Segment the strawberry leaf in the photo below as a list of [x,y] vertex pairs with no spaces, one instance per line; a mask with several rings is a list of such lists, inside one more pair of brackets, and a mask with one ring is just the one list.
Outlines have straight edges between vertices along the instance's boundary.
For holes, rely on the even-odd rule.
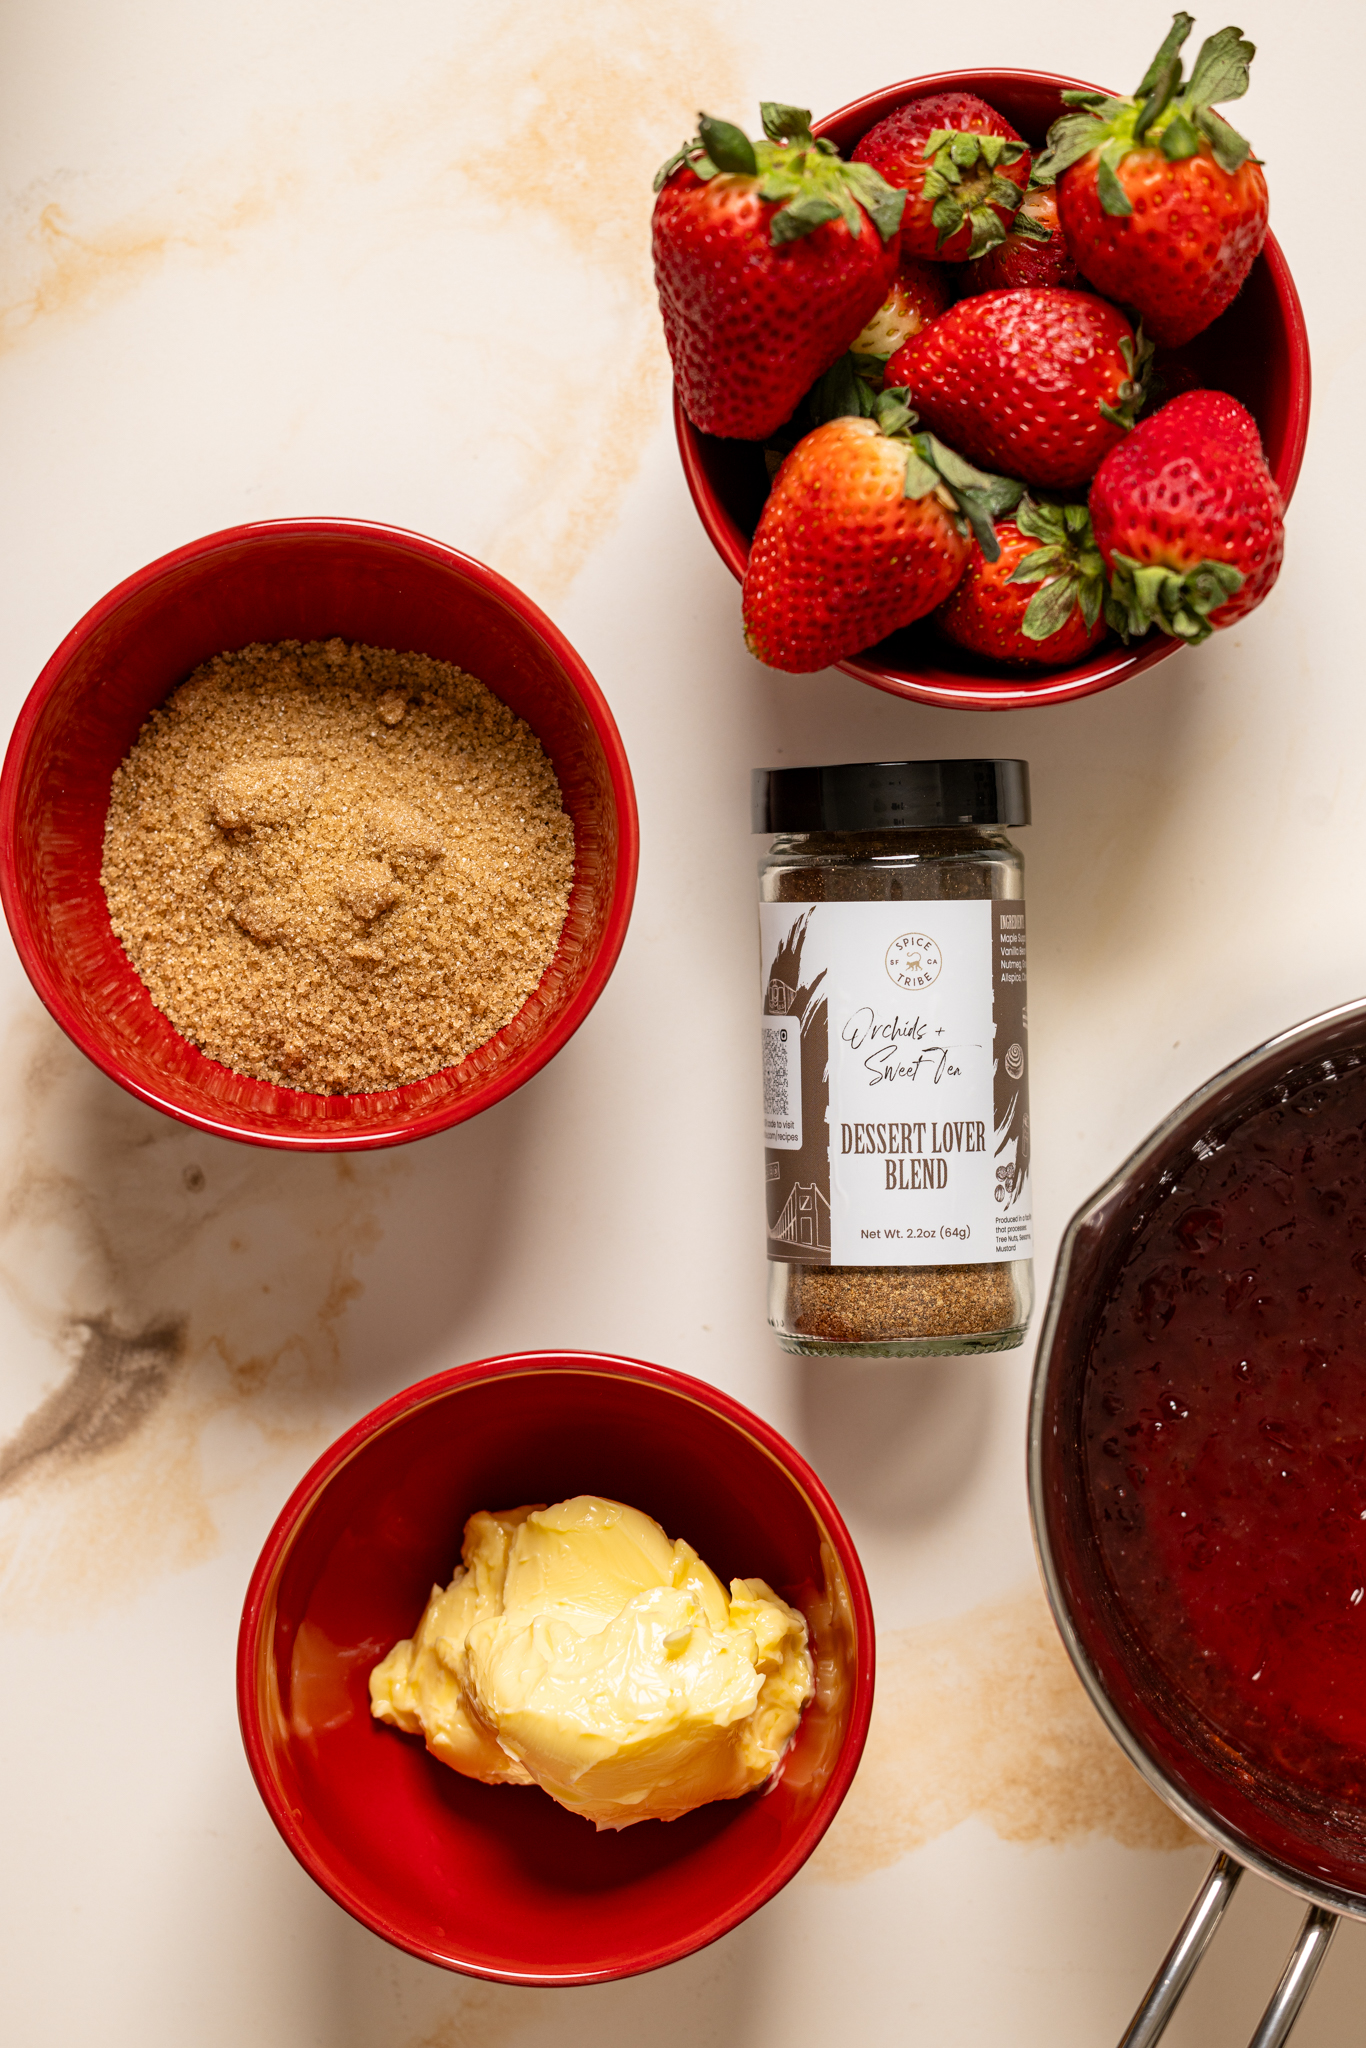
[[1031,600],[1021,623],[1024,634],[1036,642],[1048,639],[1066,624],[1078,601],[1076,579],[1068,573],[1056,573],[1046,581]]
[[[1151,91],[1167,65],[1175,58],[1188,38],[1194,25],[1194,17],[1179,11],[1173,18],[1172,26],[1138,86],[1135,98],[1140,100]],[[1180,67],[1178,59],[1178,77]]]
[[1030,602],[1021,627],[1030,639],[1045,640],[1062,627],[1078,605],[1088,631],[1099,618],[1106,594],[1105,566],[1093,538],[1088,509],[1082,504],[1058,505],[1024,497],[1013,517],[1018,530],[1045,543],[1018,561],[1008,581],[1021,584],[1038,582],[1045,585]]
[[999,559],[1000,549],[993,520],[1018,502],[1024,486],[1011,479],[980,471],[929,433],[913,431],[917,418],[909,403],[909,394],[902,386],[882,390],[873,401],[873,416],[881,433],[906,445],[905,497],[918,499],[936,493],[967,522],[989,562]]
[[1255,54],[1255,45],[1247,41],[1238,27],[1227,27],[1207,39],[1199,51],[1185,95],[1198,107],[1242,97],[1249,88],[1249,66]]
[[1250,144],[1210,106],[1198,108],[1195,117],[1196,123],[1209,140],[1212,152],[1221,169],[1230,175],[1236,174],[1250,153]]
[[843,208],[833,199],[805,193],[774,214],[770,232],[773,245],[778,246],[803,238],[828,222],[840,217]]
[[1041,185],[1051,185],[1065,171],[1105,143],[1110,135],[1109,124],[1090,112],[1062,116],[1050,129],[1046,147],[1033,166],[1033,180]]
[[888,387],[876,395],[873,407],[873,415],[881,432],[890,438],[909,431],[915,424],[917,417],[909,401],[909,394],[906,387]]
[[1134,125],[1134,141],[1141,144],[1150,126],[1166,109],[1172,100],[1181,81],[1182,68],[1179,56],[1173,54],[1159,71],[1150,90],[1140,106]]
[[926,172],[922,186],[922,196],[927,199],[934,199],[952,191],[962,183],[961,172],[946,153]]
[[962,225],[965,215],[961,202],[950,195],[946,194],[937,200],[931,214],[932,223],[938,231],[937,246],[941,247]]
[[906,475],[904,494],[907,498],[918,499],[929,495],[940,487],[940,478],[932,466],[924,460],[913,445],[908,445]]
[[1162,564],[1145,564],[1118,552],[1111,563],[1110,584],[1111,596],[1106,608],[1110,623],[1123,633],[1138,637],[1156,624],[1163,632],[1192,644],[1200,644],[1214,631],[1209,615],[1230,599],[1244,583],[1243,574],[1226,562],[1202,561],[1184,574]]
[[931,434],[923,433],[916,436],[916,446],[925,460],[932,465],[954,499],[988,561],[999,560],[1000,548],[994,529],[995,520],[1018,505],[1024,486],[1015,480],[979,470]]
[[861,163],[851,163],[844,167],[846,184],[871,218],[885,244],[899,228],[908,196],[905,191],[892,187],[873,166]]
[[1039,243],[1050,243],[1053,239],[1053,231],[1022,206],[1016,214],[1012,227],[1012,233],[1023,239]]
[[972,231],[966,260],[975,260],[1006,240],[1006,231],[995,212],[989,207],[977,207],[971,213]]
[[1176,13],[1172,26],[1132,99],[1124,100],[1082,90],[1065,90],[1061,96],[1069,110],[1050,129],[1046,148],[1034,166],[1034,181],[1048,185],[1095,149],[1103,151],[1097,171],[1098,194],[1104,212],[1118,218],[1132,212],[1118,180],[1119,165],[1131,150],[1160,147],[1168,162],[1177,163],[1200,153],[1203,135],[1217,164],[1228,175],[1234,175],[1250,154],[1248,143],[1213,109],[1213,103],[1243,96],[1249,85],[1249,67],[1256,50],[1237,27],[1228,27],[1207,38],[1199,51],[1190,79],[1183,84],[1180,52],[1194,25],[1190,14]]
[[778,143],[787,142],[811,145],[811,111],[789,106],[781,103],[761,102],[761,119],[765,134],[770,140]]
[[1132,215],[1132,205],[1116,174],[1114,159],[1118,153],[1113,142],[1101,154],[1097,171],[1097,192],[1102,207],[1106,214],[1115,217]]
[[[1021,532],[1054,548],[1063,543],[1068,532],[1061,508],[1046,502],[1038,502],[1025,495],[1015,514],[1015,523]],[[1024,582],[1034,580],[1045,571],[1046,564],[1031,574],[1031,565],[1042,560],[1042,553],[1037,551],[1022,560],[1013,573],[1011,580]]]
[[1021,195],[1019,186],[1012,180],[993,176],[985,197],[985,205],[994,208],[999,207],[1013,213],[1019,206]]
[[758,165],[753,144],[743,130],[728,122],[704,114],[699,117],[699,131],[701,142],[711,163],[718,171],[751,176],[757,176]]
[[808,395],[807,405],[814,424],[822,424],[839,417],[872,417],[884,367],[881,359],[849,352],[840,358],[817,382]]
[[1100,403],[1099,411],[1105,419],[1127,431],[1134,425],[1147,399],[1154,352],[1153,344],[1146,339],[1141,323],[1133,340],[1126,336],[1120,343],[1120,350],[1129,374],[1119,387],[1116,406]]
[[1162,134],[1159,144],[1167,161],[1181,161],[1197,154],[1201,145],[1201,135],[1178,107]]
[[716,176],[716,168],[707,157],[698,139],[693,138],[683,144],[657,171],[653,180],[653,190],[658,193],[674,173],[685,165],[691,168],[697,177],[705,182]]
[[955,497],[960,512],[969,525],[985,559],[989,562],[998,561],[1001,551],[995,528],[993,509],[983,494],[972,490],[956,490],[951,494]]
[[[1038,582],[1056,571],[1058,567],[1059,549],[1054,545],[1049,545],[1033,551],[1018,562],[1007,580],[1013,583],[1023,583]],[[1016,522],[1019,527],[1020,521],[1017,515]]]
[[798,196],[803,190],[802,180],[789,168],[770,168],[762,175],[758,188],[758,196],[769,203],[781,203]]

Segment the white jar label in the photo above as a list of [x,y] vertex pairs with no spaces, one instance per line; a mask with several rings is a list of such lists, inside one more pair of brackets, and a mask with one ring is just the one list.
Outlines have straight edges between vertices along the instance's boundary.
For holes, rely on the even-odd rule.
[[761,907],[765,1130],[770,1258],[847,1266],[912,1266],[1003,1262],[1032,1256],[1024,903],[1017,901],[762,903]]

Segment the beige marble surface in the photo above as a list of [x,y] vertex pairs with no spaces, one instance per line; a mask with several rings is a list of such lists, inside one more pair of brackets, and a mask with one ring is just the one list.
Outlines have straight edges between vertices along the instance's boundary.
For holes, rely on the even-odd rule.
[[[205,1140],[137,1106],[85,1064],[45,1019],[4,942],[0,1026],[9,1083],[0,1102],[0,1610],[3,1717],[0,2001],[11,2037],[126,2048],[594,2048],[648,2038],[660,2048],[786,2048],[794,2040],[1088,2048],[1116,2037],[1204,1864],[1103,1736],[1067,1672],[1035,1591],[1022,1477],[1029,1353],[908,1368],[803,1364],[778,1355],[763,1327],[747,771],[759,763],[993,751],[1031,759],[1037,824],[1021,837],[1028,858],[1041,1281],[1066,1216],[1178,1096],[1264,1035],[1366,987],[1359,853],[1366,767],[1354,505],[1366,308],[1326,159],[1302,140],[1323,79],[1366,67],[1366,34],[1347,0],[1252,1],[1239,18],[1262,48],[1245,122],[1269,166],[1274,224],[1303,291],[1315,353],[1316,417],[1280,587],[1246,626],[1086,704],[999,719],[926,712],[832,675],[795,681],[759,669],[741,648],[736,590],[695,523],[675,457],[646,254],[649,175],[706,106],[751,121],[760,92],[826,110],[890,79],[953,65],[1019,62],[1130,85],[1166,21],[1056,0],[911,11],[891,0],[840,13],[807,0],[487,0],[226,0],[14,0],[0,15],[0,530],[4,567],[0,686],[7,719],[70,624],[117,579],[187,538],[255,516],[364,515],[425,530],[496,564],[552,612],[594,668],[617,714],[637,777],[645,845],[636,917],[617,975],[588,1025],[550,1070],[478,1122],[404,1152],[352,1161],[289,1159]],[[256,1548],[298,1474],[342,1425],[399,1386],[449,1362],[545,1343],[616,1350],[671,1363],[727,1386],[789,1432],[831,1482],[863,1550],[880,1621],[884,1673],[865,1773],[813,1867],[755,1919],[709,1951],[654,1977],[588,1991],[543,1994],[474,1984],[408,1961],[347,1919],[293,1864],[257,1800],[236,1736],[231,1672],[238,1608]],[[1176,2027],[1173,2048],[1235,2048],[1250,2034],[1298,1915],[1290,1898],[1249,1881]],[[1355,2041],[1366,1982],[1366,1930],[1345,1929],[1297,2037],[1305,2048]],[[697,1223],[684,1259],[651,1226],[660,1101],[668,1099],[675,1180]]]

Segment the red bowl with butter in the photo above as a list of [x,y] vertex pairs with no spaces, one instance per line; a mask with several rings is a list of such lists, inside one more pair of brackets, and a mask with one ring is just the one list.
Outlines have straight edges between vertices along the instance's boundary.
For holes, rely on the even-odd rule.
[[[1235,303],[1189,346],[1167,357],[1191,371],[1196,382],[1228,391],[1248,407],[1257,421],[1271,470],[1287,503],[1298,476],[1306,441],[1311,389],[1307,334],[1298,295],[1279,245],[1270,235]],[[1025,674],[955,647],[923,619],[869,650],[835,665],[845,673],[889,693],[946,708],[1013,709],[1063,702],[1111,687],[1177,652],[1181,643],[1154,632],[1129,649],[1113,636],[1080,665]],[[971,91],[1001,112],[1036,151],[1063,108],[1061,92],[1086,82],[1045,72],[977,69],[916,77],[866,96],[816,123],[815,132],[833,139],[847,158],[865,133],[907,100],[946,90]],[[770,486],[761,446],[707,435],[692,426],[675,395],[675,428],[684,471],[696,509],[716,550],[737,579],[743,578],[752,536]]]
[[[821,1480],[776,1430],[717,1388],[665,1368],[594,1353],[519,1353],[450,1370],[407,1389],[354,1425],[310,1470],[280,1514],[255,1568],[245,1602],[238,1648],[238,1710],[249,1764],[274,1823],[304,1868],[343,1907],[379,1935],[425,1961],[497,1981],[556,1986],[628,1976],[677,1960],[723,1935],[774,1895],[814,1851],[849,1788],[866,1738],[874,1687],[874,1624],[864,1575],[846,1527]],[[489,1785],[463,1777],[369,1712],[368,1673],[399,1639],[411,1635],[434,1583],[450,1580],[467,1517],[476,1510],[566,1499],[587,1492],[636,1506],[689,1543],[722,1579],[760,1576],[808,1617],[817,1690],[774,1777],[757,1792],[700,1807],[680,1818],[601,1833],[533,1786]]]
[[[294,1150],[363,1149],[414,1140],[474,1116],[529,1080],[571,1037],[603,991],[624,942],[637,877],[638,827],[631,774],[613,716],[586,665],[551,621],[514,586],[486,566],[422,535],[358,520],[311,518],[247,524],[192,542],[135,573],[86,613],[48,662],[20,712],[0,776],[0,899],[23,967],[54,1019],[95,1064],[142,1101],[215,1135]],[[113,930],[99,877],[111,780],[149,715],[205,658],[255,642],[333,637],[454,661],[481,680],[529,725],[550,757],[574,828],[575,862],[569,911],[554,958],[512,1022],[458,1064],[396,1089],[343,1095],[316,1095],[243,1076],[207,1057],[158,1011]]]

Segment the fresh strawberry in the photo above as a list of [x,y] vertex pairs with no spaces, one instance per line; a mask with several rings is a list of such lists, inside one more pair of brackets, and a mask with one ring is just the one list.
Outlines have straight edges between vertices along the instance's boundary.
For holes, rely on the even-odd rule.
[[1051,188],[1032,184],[1022,203],[1009,236],[960,272],[959,297],[973,296],[996,289],[1074,287],[1079,283],[1079,273],[1059,227],[1056,196]]
[[1227,394],[1194,391],[1176,399],[1139,425],[1103,462],[1091,487],[1089,501],[1096,543],[1111,575],[1110,620],[1125,635],[1140,635],[1152,625],[1194,644],[1245,616],[1267,596],[1280,571],[1284,542],[1282,499],[1259,448],[1255,424]]
[[887,297],[851,345],[851,353],[889,359],[904,342],[949,308],[953,298],[952,285],[953,273],[945,266],[903,256]]
[[1142,402],[1147,350],[1119,311],[1094,295],[1061,289],[1019,289],[966,298],[904,345],[887,366],[887,384],[905,386],[925,423],[976,463],[1004,470],[1036,485],[1067,488],[1090,479],[1104,455],[1128,432]]
[[1107,634],[1105,566],[1094,542],[1085,505],[1036,503],[1025,497],[1012,520],[997,523],[998,559],[991,563],[976,542],[965,575],[935,617],[943,633],[959,645],[1002,662],[1062,665],[1082,660]]
[[766,138],[755,144],[731,124],[701,116],[700,134],[664,165],[657,177],[653,230],[655,272],[666,336],[684,409],[697,428],[718,435],[761,440],[786,420],[807,388],[843,353],[884,299],[897,267],[899,221],[905,201],[868,166],[842,163],[832,143],[811,137],[809,113],[765,102],[762,112]]
[[902,253],[922,259],[957,261],[976,256],[1004,240],[1030,178],[1031,154],[1021,135],[994,109],[971,92],[947,91],[907,102],[865,134],[854,151],[854,161],[875,168],[890,185],[907,191],[908,199],[902,226]]
[[835,418],[807,435],[784,460],[754,535],[742,593],[746,638],[752,653],[773,668],[804,674],[847,658],[933,610],[952,590],[969,560],[973,533],[988,556],[996,547],[992,521],[1017,503],[1021,487],[1002,478],[983,475],[927,433],[918,433],[903,391],[882,391],[873,402],[873,416]]
[[1205,329],[1236,296],[1261,248],[1267,231],[1268,203],[1266,180],[1248,145],[1213,108],[1246,92],[1253,47],[1235,26],[1220,31],[1201,46],[1190,80],[1183,84],[1179,52],[1194,23],[1181,12],[1132,100],[1070,89],[1061,96],[1074,110],[1055,123],[1035,178],[1056,182],[1062,231],[1082,273],[1100,291],[1137,309],[1151,338],[1167,347],[1181,346]]
[[1265,460],[1259,429],[1251,413],[1229,394],[1219,390],[1201,388],[1188,391],[1173,399],[1162,409],[1163,429],[1169,440],[1179,433],[1196,434],[1251,453],[1261,460]]

